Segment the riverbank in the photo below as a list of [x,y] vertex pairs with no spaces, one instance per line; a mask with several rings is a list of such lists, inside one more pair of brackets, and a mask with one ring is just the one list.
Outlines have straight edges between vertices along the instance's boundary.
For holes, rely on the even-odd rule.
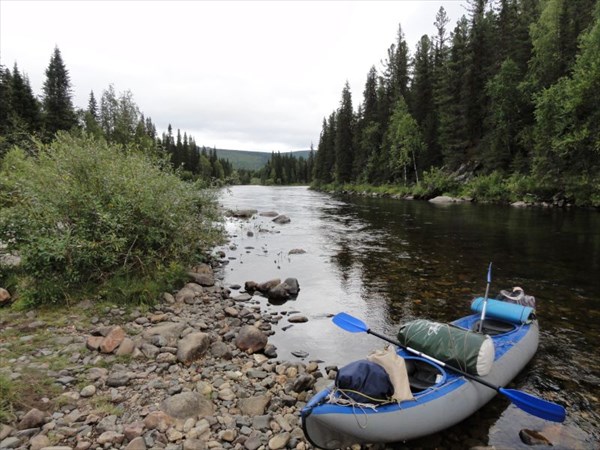
[[317,362],[286,362],[277,359],[276,350],[268,341],[273,323],[288,319],[285,312],[275,315],[265,314],[251,296],[237,297],[219,280],[220,267],[216,263],[215,274],[206,268],[190,277],[196,279],[173,294],[165,293],[159,303],[149,308],[128,308],[105,304],[98,307],[88,300],[64,310],[17,312],[3,310],[0,337],[2,396],[2,418],[0,428],[0,447],[40,449],[53,446],[81,450],[105,448],[139,449],[162,448],[173,450],[213,449],[308,448],[301,429],[299,411],[313,391],[328,383]]
[[514,176],[505,181],[496,175],[476,177],[467,182],[458,182],[447,179],[427,179],[419,184],[408,186],[398,185],[340,184],[311,185],[311,189],[334,195],[345,195],[376,198],[386,198],[408,200],[422,200],[440,203],[458,203],[467,202],[506,205],[517,207],[564,208],[576,207],[585,209],[600,210],[600,202],[578,204],[574,198],[563,193],[554,193],[540,187],[528,186],[529,182],[524,176],[522,180],[516,180]]

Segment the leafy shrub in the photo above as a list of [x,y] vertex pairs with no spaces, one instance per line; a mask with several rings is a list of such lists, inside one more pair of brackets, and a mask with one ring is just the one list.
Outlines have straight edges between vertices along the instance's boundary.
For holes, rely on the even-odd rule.
[[452,175],[439,168],[431,167],[430,171],[424,171],[421,183],[414,186],[413,192],[416,198],[429,198],[444,194],[453,193],[457,191],[459,184]]
[[506,202],[510,200],[508,191],[505,186],[505,181],[504,176],[499,172],[495,171],[488,175],[481,175],[474,178],[467,183],[465,189],[469,196],[474,197],[477,201],[486,202]]
[[199,184],[184,182],[163,163],[139,152],[108,144],[104,141],[62,134],[53,143],[41,147],[35,157],[28,156],[19,148],[7,153],[0,170],[0,240],[22,255],[22,271],[28,275],[22,280],[23,294],[33,304],[51,301],[63,301],[72,293],[86,286],[103,284],[115,276],[150,279],[173,263],[189,264],[221,237],[220,230],[215,224],[218,218],[214,196],[210,191],[200,189]]

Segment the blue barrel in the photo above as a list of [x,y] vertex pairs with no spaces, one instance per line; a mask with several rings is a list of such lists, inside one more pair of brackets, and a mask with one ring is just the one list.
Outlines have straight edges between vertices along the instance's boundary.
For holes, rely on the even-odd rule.
[[[535,311],[533,308],[503,301],[488,299],[486,309],[486,318],[496,319],[516,324],[524,324],[529,323],[533,320]],[[484,302],[484,298],[481,297],[474,299],[471,305],[471,310],[477,313],[481,313]]]

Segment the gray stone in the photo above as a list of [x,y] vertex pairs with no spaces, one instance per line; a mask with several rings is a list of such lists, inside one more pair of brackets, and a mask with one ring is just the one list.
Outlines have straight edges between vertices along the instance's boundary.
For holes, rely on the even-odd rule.
[[92,397],[96,392],[96,387],[93,385],[86,385],[80,392],[80,396],[85,398]]
[[22,430],[33,428],[41,427],[45,423],[45,419],[46,415],[45,413],[35,408],[33,408],[25,414],[21,420],[17,425],[17,429]]
[[306,316],[300,315],[295,315],[288,318],[288,322],[293,323],[303,323],[308,321],[308,319]]
[[177,347],[177,360],[185,364],[189,364],[194,361],[201,358],[205,354],[209,347],[210,343],[210,338],[208,334],[199,332],[189,334],[179,341]]
[[130,378],[129,374],[125,372],[114,372],[109,375],[106,381],[107,386],[114,387],[126,386],[129,382]]
[[236,337],[235,344],[240,350],[252,353],[262,350],[268,342],[268,338],[264,333],[254,326],[250,325],[246,325],[240,329],[239,333]]
[[271,400],[271,396],[267,394],[263,395],[255,396],[238,400],[238,406],[240,410],[243,415],[254,416],[259,416],[264,415],[267,407]]
[[275,435],[273,438],[272,437],[269,441],[268,445],[270,450],[278,450],[286,447],[291,437],[290,433],[286,432]]
[[29,450],[40,450],[51,445],[50,439],[45,435],[43,434],[38,434],[30,439],[29,443],[30,447]]
[[187,326],[184,322],[164,322],[157,325],[147,329],[143,332],[142,336],[144,340],[149,341],[152,336],[157,335],[161,336],[165,338],[169,346],[175,346],[182,332]]
[[186,438],[183,442],[183,450],[206,450],[206,446],[205,442],[199,439],[191,438]]
[[161,409],[174,418],[182,419],[211,416],[214,412],[214,406],[211,402],[196,392],[182,392],[184,393],[177,394],[166,399],[161,403]]
[[280,224],[286,224],[291,222],[291,219],[286,215],[280,215],[271,220],[275,223]]
[[8,437],[6,438],[0,442],[0,449],[10,449],[18,447],[20,444],[20,439],[16,437]]
[[146,450],[147,448],[145,441],[143,437],[139,436],[131,440],[125,449],[126,450]]

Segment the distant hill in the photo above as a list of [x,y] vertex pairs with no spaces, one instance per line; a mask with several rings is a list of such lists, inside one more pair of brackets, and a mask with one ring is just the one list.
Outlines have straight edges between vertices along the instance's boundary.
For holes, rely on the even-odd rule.
[[[229,161],[234,169],[240,169],[257,170],[263,167],[271,159],[271,152],[244,151],[239,150],[216,149],[217,157],[229,160]],[[295,158],[307,158],[311,150],[301,150],[303,151],[280,152],[282,155],[291,153]]]

